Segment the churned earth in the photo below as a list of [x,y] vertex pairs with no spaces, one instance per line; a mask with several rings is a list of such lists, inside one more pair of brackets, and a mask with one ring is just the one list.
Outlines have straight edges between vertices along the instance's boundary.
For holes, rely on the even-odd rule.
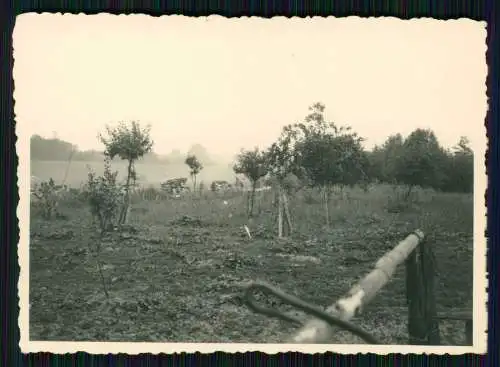
[[[60,203],[61,218],[44,220],[32,209],[30,236],[30,340],[77,341],[246,342],[251,343],[283,342],[296,331],[296,326],[252,312],[242,302],[243,287],[251,280],[262,280],[321,307],[330,305],[373,268],[375,261],[418,227],[423,230],[436,255],[437,264],[436,295],[439,312],[471,308],[472,290],[473,199],[471,195],[445,194],[420,191],[413,203],[406,207],[393,200],[394,193],[389,187],[373,187],[368,193],[354,189],[331,200],[331,224],[327,229],[318,193],[302,192],[290,199],[294,233],[288,238],[279,240],[269,193],[263,193],[257,203],[257,214],[252,222],[246,220],[243,194],[219,195],[210,194],[164,201],[137,201],[133,203],[129,224],[120,232],[113,232],[101,238],[92,224],[88,207],[80,202],[71,201]],[[352,320],[386,343],[406,345],[408,338],[404,264],[360,316]],[[463,321],[441,322],[442,344],[464,344]],[[358,337],[339,330],[332,343],[363,343]],[[262,303],[289,312],[295,312],[276,300],[259,298]],[[252,238],[242,228],[247,224]]]

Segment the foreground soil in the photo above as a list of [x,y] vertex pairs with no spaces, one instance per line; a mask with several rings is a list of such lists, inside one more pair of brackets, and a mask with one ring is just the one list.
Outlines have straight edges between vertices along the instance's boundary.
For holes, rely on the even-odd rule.
[[[321,203],[312,195],[299,196],[291,201],[294,224],[294,233],[288,239],[277,239],[273,213],[269,198],[260,198],[257,217],[250,223],[244,218],[244,198],[211,196],[161,202],[135,202],[130,217],[130,223],[122,232],[113,232],[100,239],[92,225],[88,208],[78,202],[60,205],[65,219],[43,220],[32,211],[30,239],[30,340],[78,341],[235,342],[262,343],[283,342],[296,330],[294,325],[253,313],[242,302],[242,288],[251,280],[263,280],[319,306],[326,307],[340,297],[361,277],[370,271],[377,259],[418,227],[424,231],[435,252],[438,270],[436,292],[439,310],[447,312],[457,309],[469,309],[472,298],[472,197],[463,195],[425,194],[409,207],[399,210],[390,210],[390,193],[373,191],[369,193],[354,192],[348,197],[334,200],[331,207],[332,219],[330,227],[325,228]],[[404,267],[400,267],[392,280],[354,322],[371,332],[385,343],[406,344],[408,338]],[[443,322],[441,326],[442,344],[460,344],[464,343],[463,322]],[[360,339],[340,330],[331,343],[363,343]],[[275,301],[260,299],[267,305],[294,312]],[[242,228],[248,224],[252,235],[251,240]]]

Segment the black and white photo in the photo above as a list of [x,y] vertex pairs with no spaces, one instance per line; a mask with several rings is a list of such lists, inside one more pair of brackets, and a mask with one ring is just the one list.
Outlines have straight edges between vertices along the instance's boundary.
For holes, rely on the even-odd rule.
[[486,186],[486,25],[469,19],[452,20],[377,18],[243,18],[128,15],[40,14],[18,15],[14,31],[14,72],[19,196],[19,321],[22,352],[158,353],[227,351],[377,353],[483,353],[486,348],[486,213],[484,197]]

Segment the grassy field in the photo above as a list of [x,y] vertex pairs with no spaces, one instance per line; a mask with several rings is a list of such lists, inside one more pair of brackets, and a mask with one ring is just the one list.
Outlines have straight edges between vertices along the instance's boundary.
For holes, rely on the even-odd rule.
[[[89,166],[101,176],[103,172],[103,162],[92,162],[74,161],[70,163],[61,161],[39,161],[31,160],[31,174],[45,181],[52,178],[59,183],[63,181],[66,175],[66,184],[71,187],[79,187],[87,180],[88,170],[87,166]],[[145,163],[141,161],[136,163],[136,168],[139,178],[138,183],[157,186],[166,179],[181,177],[189,178],[189,169],[187,165],[183,164],[174,164],[164,165],[153,163]],[[198,177],[198,182],[204,181],[207,188],[213,180],[226,180],[229,182],[234,182],[234,174],[231,167],[226,164],[206,166],[200,173]],[[112,170],[117,170],[119,173],[119,178],[124,180],[126,176],[126,164],[124,161],[112,162]]]
[[[295,330],[293,325],[253,313],[241,303],[241,285],[251,280],[264,280],[319,306],[328,306],[371,269],[377,259],[415,229],[421,228],[434,246],[439,274],[435,287],[440,312],[466,308],[472,301],[473,200],[471,195],[420,193],[412,207],[398,213],[390,210],[394,194],[390,187],[373,187],[368,193],[353,188],[345,198],[336,197],[331,203],[331,227],[325,228],[322,208],[318,194],[308,191],[298,193],[290,202],[295,229],[290,239],[277,239],[275,217],[271,207],[270,193],[263,193],[256,204],[260,214],[249,225],[253,238],[249,239],[241,227],[246,223],[243,194],[235,193],[224,196],[212,194],[158,202],[133,202],[129,229],[121,233],[113,233],[100,240],[96,236],[87,207],[75,202],[61,203],[60,209],[66,218],[45,221],[32,211],[30,241],[30,340],[101,341],[251,342],[281,342]],[[407,343],[404,267],[400,267],[393,279],[354,322],[370,331],[385,343]],[[463,344],[463,322],[450,322],[442,325],[443,344]],[[357,337],[339,331],[332,343],[363,343]],[[105,296],[96,260],[101,261],[110,298]],[[101,243],[101,254],[96,258],[94,250],[96,243]]]

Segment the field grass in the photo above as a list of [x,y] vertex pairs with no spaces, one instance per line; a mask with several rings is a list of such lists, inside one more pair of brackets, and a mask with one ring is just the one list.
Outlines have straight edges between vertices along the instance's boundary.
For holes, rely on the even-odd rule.
[[[389,211],[394,195],[391,188],[377,185],[368,192],[352,189],[343,197],[335,197],[331,204],[331,227],[326,229],[319,194],[309,191],[300,192],[290,201],[294,232],[289,239],[278,239],[270,193],[262,193],[257,202],[258,214],[251,224],[245,218],[244,199],[241,193],[219,195],[211,194],[157,202],[135,201],[132,206],[128,230],[98,239],[87,207],[75,202],[60,203],[65,219],[43,220],[33,211],[31,216],[30,251],[30,340],[99,341],[245,342],[283,342],[295,329],[293,325],[253,313],[241,303],[241,286],[251,280],[264,280],[319,306],[327,307],[371,269],[377,259],[415,229],[422,229],[433,246],[437,260],[436,293],[439,311],[469,308],[472,299],[473,196],[420,192],[413,206],[401,212]],[[404,267],[400,267],[393,279],[354,322],[370,331],[385,343],[407,344]],[[442,324],[443,344],[462,345],[464,325],[460,322]],[[339,331],[332,343],[363,343],[358,337]],[[101,261],[110,299],[105,296],[96,260]],[[248,239],[242,227],[247,223],[254,238]],[[96,243],[101,243],[101,254],[96,258],[94,251]]]
[[[90,166],[97,174],[102,175],[104,167],[102,162],[94,162],[74,161],[70,163],[62,161],[41,161],[31,160],[31,174],[46,182],[51,178],[60,184],[66,178],[65,182],[68,186],[77,188],[87,180],[88,170],[87,166]],[[168,164],[146,163],[139,160],[136,164],[136,169],[139,183],[157,186],[166,179],[181,177],[189,178],[189,169],[187,165],[183,164]],[[226,164],[219,164],[207,166],[201,171],[197,179],[198,182],[204,182],[207,188],[213,180],[226,180],[231,183],[234,182],[234,174],[231,167]],[[112,171],[117,170],[119,179],[125,180],[126,170],[126,163],[123,161],[112,162]]]

